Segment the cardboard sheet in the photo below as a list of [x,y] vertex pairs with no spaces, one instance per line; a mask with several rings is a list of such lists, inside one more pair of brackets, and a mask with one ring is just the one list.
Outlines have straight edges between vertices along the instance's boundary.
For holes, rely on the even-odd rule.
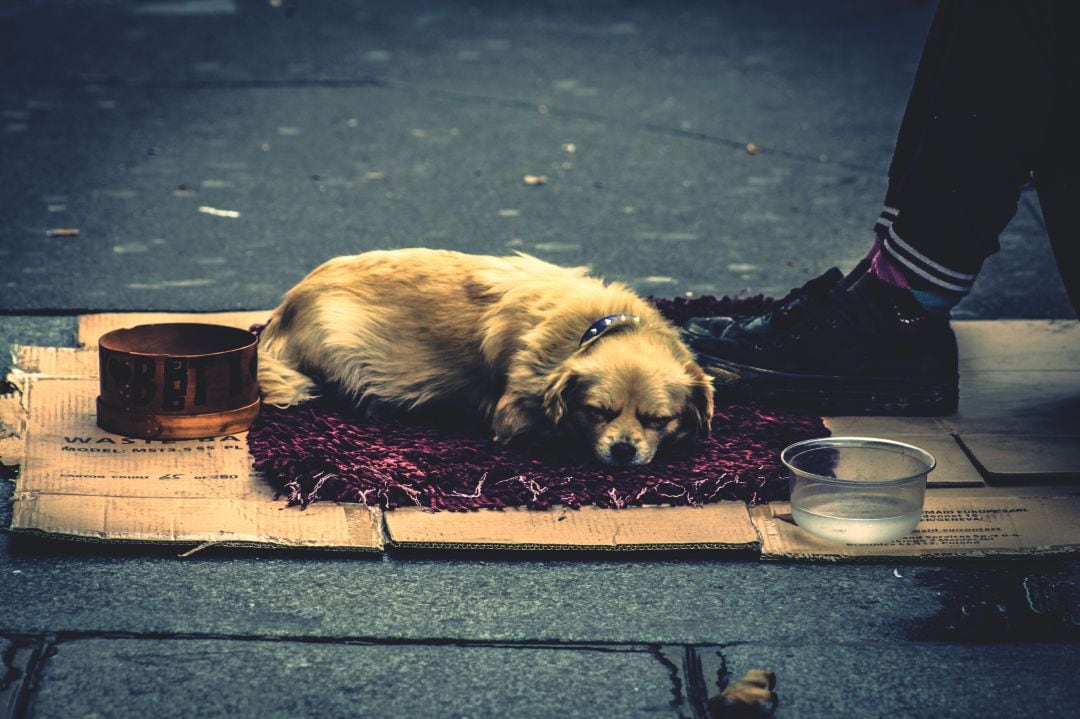
[[17,391],[11,391],[0,395],[0,462],[10,466],[22,464],[25,454],[25,426],[27,417],[22,404],[23,395]]
[[[94,351],[18,348],[15,356],[24,362],[12,375],[19,392],[0,401],[1,431],[9,437],[0,447],[5,464],[16,460],[22,465],[14,497],[11,531],[47,533],[87,539],[172,543],[312,547],[379,552],[383,547],[381,513],[360,505],[321,503],[301,512],[273,499],[271,487],[252,469],[244,433],[202,440],[158,441],[125,438],[97,428],[95,414],[98,380],[76,374],[97,365],[89,361]],[[19,441],[22,456],[8,456]]]
[[381,551],[377,514],[359,505],[326,504],[313,506],[306,511],[289,511],[268,498],[248,499],[185,497],[92,496],[38,492],[18,493],[11,530],[61,535],[75,538],[153,543],[209,544],[227,546],[263,546],[331,549],[357,551]]
[[932,490],[927,493],[921,522],[912,533],[890,543],[865,545],[846,544],[819,539],[797,526],[792,519],[788,502],[777,502],[753,508],[750,515],[762,539],[762,558],[767,559],[812,559],[837,560],[859,558],[935,558],[966,557],[971,558],[1037,556],[1080,552],[1080,492],[1046,490],[1042,493],[1018,495],[986,490]]
[[636,550],[709,549],[758,549],[758,536],[750,521],[746,506],[741,502],[724,502],[700,507],[641,507],[618,509],[587,507],[579,509],[557,508],[546,511],[518,509],[465,512],[430,512],[410,508],[393,510],[384,514],[391,544],[402,547],[451,548]]

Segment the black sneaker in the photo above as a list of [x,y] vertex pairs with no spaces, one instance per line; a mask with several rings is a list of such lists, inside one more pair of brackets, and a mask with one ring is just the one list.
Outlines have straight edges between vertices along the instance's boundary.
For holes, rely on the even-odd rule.
[[717,390],[726,395],[810,408],[825,414],[938,415],[955,413],[958,402],[958,373],[956,340],[947,318],[926,312],[910,293],[864,274],[859,267],[846,278],[835,268],[789,294],[763,314],[741,318],[693,318],[683,327],[683,337],[697,355],[698,361],[717,377]]
[[[819,277],[810,280],[801,287],[793,290],[786,296],[772,305],[769,312],[774,313],[781,311],[789,314],[798,311],[798,307],[818,300],[836,286],[847,287],[868,268],[869,262],[865,260],[845,277],[838,268],[832,268]],[[742,317],[716,316],[714,317],[697,317],[689,319],[684,326],[684,336],[721,337],[729,325],[739,320],[745,321],[753,317]]]

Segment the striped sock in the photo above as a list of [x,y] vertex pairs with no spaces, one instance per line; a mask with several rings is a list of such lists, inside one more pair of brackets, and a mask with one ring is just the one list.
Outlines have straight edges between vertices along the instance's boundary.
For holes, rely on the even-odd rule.
[[892,227],[899,213],[897,209],[885,206],[875,226],[876,239],[867,257],[870,275],[883,282],[910,291],[925,311],[946,316],[970,291],[977,275],[955,271],[942,265],[920,253],[900,238]]

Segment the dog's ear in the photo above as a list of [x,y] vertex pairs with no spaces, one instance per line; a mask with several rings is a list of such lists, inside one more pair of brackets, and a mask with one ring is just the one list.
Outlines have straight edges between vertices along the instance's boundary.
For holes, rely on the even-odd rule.
[[711,422],[714,410],[714,391],[712,378],[703,371],[698,365],[692,363],[686,366],[686,370],[691,377],[690,396],[684,413],[682,425],[683,429],[700,439],[706,438],[711,430]]
[[551,375],[544,394],[543,403],[544,414],[553,425],[558,425],[566,416],[571,395],[577,388],[579,379],[577,374],[565,366],[561,366]]

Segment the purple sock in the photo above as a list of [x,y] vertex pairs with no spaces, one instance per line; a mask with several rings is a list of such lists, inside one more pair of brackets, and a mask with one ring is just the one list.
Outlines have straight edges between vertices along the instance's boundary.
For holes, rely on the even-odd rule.
[[976,276],[948,269],[919,253],[898,236],[891,225],[900,212],[895,209],[886,206],[875,226],[876,238],[867,256],[869,264],[867,273],[879,281],[909,291],[926,311],[946,316],[969,292]]
[[868,272],[878,280],[899,288],[910,290],[913,289],[911,283],[903,269],[884,252],[882,239],[877,237],[867,255],[869,263]]

